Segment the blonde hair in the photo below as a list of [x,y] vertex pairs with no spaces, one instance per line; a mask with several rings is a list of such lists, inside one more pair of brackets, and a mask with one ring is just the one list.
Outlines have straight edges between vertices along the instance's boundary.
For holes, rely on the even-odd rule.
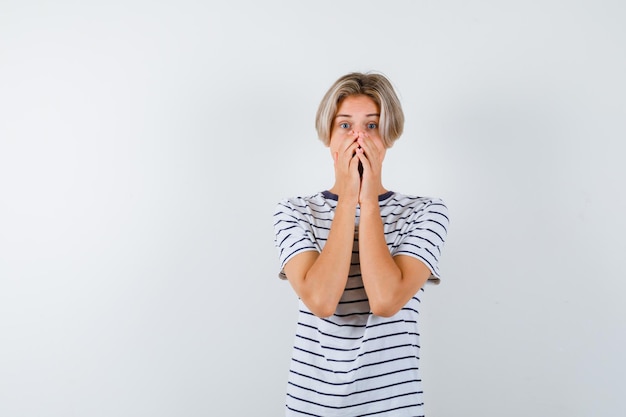
[[319,138],[325,145],[329,147],[333,123],[338,108],[343,99],[349,96],[363,95],[371,98],[379,108],[380,114],[379,131],[386,148],[391,147],[395,141],[402,135],[404,123],[404,114],[400,102],[390,81],[382,74],[371,72],[365,73],[353,72],[340,77],[325,94],[317,110],[315,125]]

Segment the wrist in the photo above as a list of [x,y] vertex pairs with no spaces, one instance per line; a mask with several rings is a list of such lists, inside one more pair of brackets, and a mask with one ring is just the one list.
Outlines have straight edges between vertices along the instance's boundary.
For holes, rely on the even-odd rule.
[[336,211],[339,210],[348,210],[354,213],[355,212],[359,202],[358,203],[358,198],[349,198],[349,196],[342,196],[338,196]]
[[380,210],[379,201],[378,203],[378,198],[374,199],[364,199],[364,200],[360,202],[360,210],[362,215],[367,213],[368,212],[374,212],[378,214],[379,214]]

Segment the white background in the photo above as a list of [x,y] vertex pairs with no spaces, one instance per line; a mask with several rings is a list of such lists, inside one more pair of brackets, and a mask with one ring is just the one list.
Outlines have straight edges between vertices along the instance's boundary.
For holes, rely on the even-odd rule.
[[624,416],[626,331],[624,244],[626,101],[626,4],[622,1],[191,1],[0,1],[0,416],[281,416],[297,301],[288,283],[277,279],[278,258],[273,243],[272,212],[280,198],[317,192],[332,185],[332,165],[327,149],[317,140],[313,124],[316,107],[327,88],[344,72],[379,70],[395,84],[407,115],[405,134],[387,154],[384,184],[392,190],[444,198],[451,212],[450,231],[441,264],[443,284],[427,288],[422,315],[422,359],[428,416]]

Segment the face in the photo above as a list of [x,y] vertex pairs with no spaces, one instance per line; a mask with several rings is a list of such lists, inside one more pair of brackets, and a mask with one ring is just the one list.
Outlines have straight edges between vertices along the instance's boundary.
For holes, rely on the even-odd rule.
[[385,148],[380,136],[379,127],[379,122],[380,116],[378,107],[374,101],[369,97],[364,95],[353,95],[345,98],[340,104],[333,122],[331,131],[330,146],[331,155],[334,155],[340,145],[346,141],[353,141],[360,136],[368,137],[375,141],[379,149],[384,153]]

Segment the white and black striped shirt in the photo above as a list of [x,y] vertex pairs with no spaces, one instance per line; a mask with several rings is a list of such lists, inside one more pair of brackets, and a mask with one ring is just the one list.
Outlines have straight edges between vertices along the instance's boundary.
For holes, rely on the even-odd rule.
[[[421,290],[394,316],[386,318],[372,315],[360,273],[357,232],[360,212],[357,207],[354,245],[348,281],[335,313],[328,318],[318,318],[300,301],[297,327],[288,381],[286,411],[286,416],[423,416],[422,386],[419,369],[419,342],[418,315]],[[388,192],[378,197],[386,242],[392,256],[401,254],[415,257],[429,267],[434,281],[439,279],[438,262],[447,233],[448,221],[447,208],[441,199],[411,196]],[[282,268],[293,256],[304,251],[321,251],[327,239],[337,203],[337,195],[324,191],[311,196],[290,198],[279,203],[274,214],[275,243],[279,252],[281,278],[285,278]]]

